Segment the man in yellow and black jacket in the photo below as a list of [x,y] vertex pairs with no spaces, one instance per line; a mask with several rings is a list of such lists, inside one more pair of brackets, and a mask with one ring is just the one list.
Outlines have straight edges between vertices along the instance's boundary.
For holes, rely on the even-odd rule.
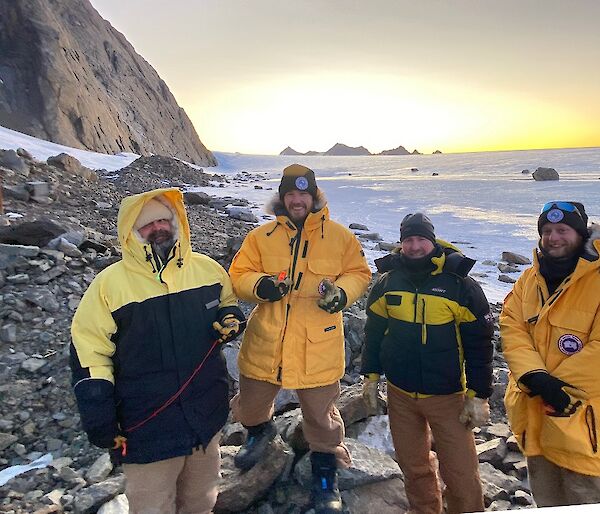
[[505,404],[510,426],[527,460],[529,481],[534,499],[538,507],[594,503],[600,503],[600,453],[598,447],[598,434],[600,407],[600,225],[588,223],[588,217],[582,203],[569,201],[550,201],[543,205],[538,220],[539,243],[533,254],[533,266],[524,271],[505,300],[500,319],[500,327],[504,356],[509,366],[510,374],[505,397]]
[[447,489],[448,513],[483,511],[484,507],[472,427],[486,423],[490,415],[487,400],[491,393],[493,347],[491,342],[493,322],[488,303],[479,285],[467,275],[474,263],[448,244],[436,239],[432,223],[423,213],[407,214],[401,225],[401,250],[375,262],[381,274],[373,286],[367,302],[366,342],[363,351],[361,372],[367,376],[364,389],[365,399],[370,406],[376,405],[377,383],[381,374],[385,374],[388,384],[388,409],[391,430],[398,462],[404,474],[406,491],[411,508],[415,512],[436,514],[442,511],[442,496],[430,456],[431,443],[429,426],[435,439],[441,474]]
[[131,512],[175,512],[175,505],[184,512],[210,512],[216,502],[220,463],[219,434],[228,417],[228,384],[225,365],[217,344],[233,338],[240,332],[244,317],[238,306],[229,277],[223,268],[210,257],[191,251],[189,227],[181,192],[176,189],[161,189],[124,198],[118,214],[118,233],[124,258],[98,274],[85,293],[75,314],[72,325],[71,363],[74,387],[83,426],[91,442],[97,446],[112,449],[112,457],[123,463]]

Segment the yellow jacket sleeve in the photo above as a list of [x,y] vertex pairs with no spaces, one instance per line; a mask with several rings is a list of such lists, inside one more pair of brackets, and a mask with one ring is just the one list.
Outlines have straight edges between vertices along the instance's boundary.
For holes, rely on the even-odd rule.
[[117,329],[109,307],[102,293],[102,281],[97,277],[92,283],[84,295],[75,313],[71,328],[73,346],[82,370],[89,370],[89,378],[105,379],[114,384],[113,367],[112,357],[115,352],[115,345],[110,339]]
[[256,235],[251,231],[246,237],[240,249],[233,260],[229,270],[235,293],[240,299],[250,302],[257,303],[264,303],[265,301],[256,295],[256,288],[259,281],[263,276],[269,276],[264,272],[261,261],[261,255],[256,240]]
[[347,297],[347,306],[352,305],[356,300],[362,296],[368,287],[371,276],[371,272],[364,255],[362,247],[357,239],[353,234],[349,233],[349,238],[344,255],[342,265],[342,273],[335,282],[337,286],[343,289]]
[[523,297],[523,286],[529,275],[527,271],[515,284],[514,288],[506,297],[499,320],[503,351],[504,356],[509,366],[510,371],[517,382],[525,374],[532,371],[547,371],[544,362],[534,344],[534,340],[530,333],[527,320],[523,319]]

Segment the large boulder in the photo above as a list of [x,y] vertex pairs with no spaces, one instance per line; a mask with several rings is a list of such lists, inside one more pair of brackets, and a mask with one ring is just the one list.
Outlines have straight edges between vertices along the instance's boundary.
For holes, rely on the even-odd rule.
[[532,175],[535,181],[550,181],[559,180],[559,175],[557,171],[553,168],[538,167]]

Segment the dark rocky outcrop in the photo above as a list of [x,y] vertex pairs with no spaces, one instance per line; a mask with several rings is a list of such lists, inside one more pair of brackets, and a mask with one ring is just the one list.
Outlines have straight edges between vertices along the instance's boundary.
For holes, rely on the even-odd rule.
[[87,0],[21,0],[0,2],[0,124],[18,131],[68,146],[107,153],[130,152],[141,154],[153,153],[173,156],[198,164],[209,166],[217,164],[214,157],[203,145],[185,112],[179,106],[166,84],[148,62],[138,55],[126,38],[103,19]]
[[399,146],[397,147],[389,150],[385,150],[379,153],[378,155],[410,155],[410,152],[403,146]]
[[361,146],[357,147],[352,147],[339,143],[335,144],[322,155],[329,156],[352,156],[371,155],[369,151],[365,147]]
[[279,155],[292,155],[290,156],[306,155],[302,153],[295,150],[289,146],[288,146],[283,150],[281,151]]

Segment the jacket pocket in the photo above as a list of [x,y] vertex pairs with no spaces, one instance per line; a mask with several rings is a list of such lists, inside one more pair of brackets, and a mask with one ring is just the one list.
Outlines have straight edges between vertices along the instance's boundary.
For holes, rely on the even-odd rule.
[[327,325],[311,326],[307,326],[306,361],[305,363],[307,375],[313,375],[321,373],[331,372],[337,369],[342,375],[345,365],[344,342],[342,326],[342,315],[336,316],[329,315],[330,320]]
[[575,456],[596,457],[598,448],[596,412],[598,412],[599,400],[582,405],[570,418],[544,415],[540,437],[540,443],[543,449],[552,449]]
[[569,334],[577,336],[585,344],[588,339],[596,313],[570,309],[556,309],[549,312],[549,319],[550,325],[558,330],[558,336]]
[[326,277],[334,281],[342,274],[342,263],[334,258],[330,259],[310,259],[309,257],[307,265],[310,272],[317,276],[324,278]]
[[521,442],[527,429],[528,423],[528,408],[530,400],[529,396],[517,386],[516,382],[511,378],[508,383],[504,399],[508,419],[511,430],[517,439]]
[[279,256],[264,255],[262,258],[262,265],[265,273],[272,275],[277,275],[283,271],[289,274],[290,260],[289,258]]

